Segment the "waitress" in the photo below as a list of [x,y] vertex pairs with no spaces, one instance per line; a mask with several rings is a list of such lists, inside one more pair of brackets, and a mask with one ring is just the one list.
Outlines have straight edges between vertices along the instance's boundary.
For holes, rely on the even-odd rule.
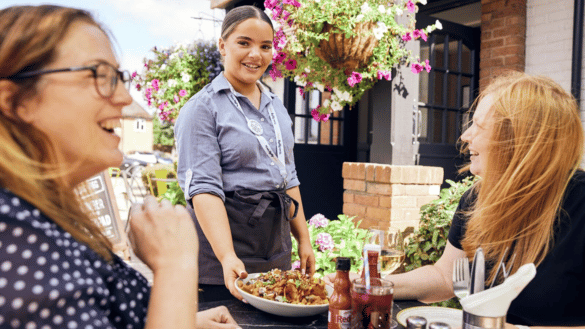
[[315,259],[304,215],[293,156],[294,137],[291,128],[292,122],[282,102],[258,81],[272,60],[274,29],[268,16],[261,10],[252,6],[241,6],[229,11],[224,19],[218,46],[224,61],[224,72],[190,99],[181,110],[175,125],[178,153],[178,178],[195,221],[200,243],[199,258],[199,274],[200,302],[236,297],[242,299],[235,286],[235,279],[247,277],[248,273],[264,272],[276,268],[286,270],[291,268],[291,231],[298,243],[302,272],[312,275],[315,269]]

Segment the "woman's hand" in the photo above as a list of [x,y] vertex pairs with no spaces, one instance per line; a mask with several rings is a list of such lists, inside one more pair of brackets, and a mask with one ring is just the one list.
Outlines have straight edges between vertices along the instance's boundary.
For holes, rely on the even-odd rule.
[[300,260],[300,268],[302,274],[306,273],[312,276],[315,272],[316,262],[314,252],[312,247],[309,241],[304,241],[298,244],[298,252]]
[[173,206],[168,200],[164,199],[159,203],[154,196],[147,196],[142,206],[138,205],[132,206],[130,210],[130,224],[129,239],[135,254],[155,273],[160,269],[167,269],[180,267],[184,269],[197,268],[198,240],[193,221],[185,208],[179,205]]
[[246,272],[244,263],[234,254],[225,257],[221,262],[223,270],[224,280],[225,285],[233,296],[240,300],[243,300],[243,298],[236,288],[235,281],[238,277],[243,279],[247,277],[248,273]]
[[197,323],[196,328],[199,329],[237,329],[241,329],[236,322],[232,317],[228,310],[225,306],[218,306],[220,307],[213,308],[203,311],[197,312]]

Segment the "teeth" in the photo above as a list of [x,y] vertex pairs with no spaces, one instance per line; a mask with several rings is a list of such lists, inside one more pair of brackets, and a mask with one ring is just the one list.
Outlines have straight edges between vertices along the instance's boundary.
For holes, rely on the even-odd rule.
[[259,68],[260,66],[246,64],[242,64],[245,66],[250,68],[255,69]]
[[101,127],[106,130],[111,131],[113,131],[114,128],[120,128],[121,126],[121,124],[120,119],[109,119],[99,123],[100,127]]

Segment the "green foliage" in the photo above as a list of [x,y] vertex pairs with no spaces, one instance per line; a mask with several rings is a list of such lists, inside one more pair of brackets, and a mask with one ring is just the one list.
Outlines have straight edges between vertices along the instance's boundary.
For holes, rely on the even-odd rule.
[[409,271],[422,266],[435,263],[439,259],[443,252],[447,242],[448,233],[451,226],[451,221],[463,193],[471,187],[476,178],[470,176],[464,179],[460,182],[456,182],[449,180],[445,181],[452,186],[441,190],[439,197],[421,208],[421,218],[419,227],[410,239],[405,251],[406,257],[406,263],[405,270]]
[[161,122],[158,116],[154,116],[153,121],[153,137],[154,135],[153,143],[163,145],[170,146],[174,146],[174,126],[167,122]]
[[[155,196],[158,195],[157,187],[152,180],[155,178],[155,170],[168,170],[167,178],[169,179],[176,178],[176,166],[172,164],[166,164],[156,163],[158,164],[153,164],[146,167],[142,170],[142,183],[150,189],[150,185],[152,185],[152,189]],[[149,185],[149,179],[153,183]]]
[[[363,263],[362,256],[362,252],[365,240],[368,234],[367,230],[358,228],[360,222],[356,223],[352,220],[356,217],[349,217],[343,214],[338,216],[338,220],[329,220],[320,214],[316,214],[307,224],[312,244],[316,259],[316,270],[315,277],[319,278],[331,273],[335,273],[335,259],[338,257],[349,257],[351,260],[351,271],[358,272],[362,267]],[[293,264],[299,260],[297,242],[293,237],[292,260]],[[324,242],[327,241],[326,234],[330,235],[333,244],[329,245]],[[320,217],[317,221],[313,219]]]
[[184,194],[178,183],[179,182],[172,182],[168,183],[168,188],[166,192],[161,196],[161,199],[166,199],[170,201],[173,205],[179,204],[185,206],[186,206],[186,203]]
[[[448,233],[451,226],[451,221],[459,203],[461,196],[472,186],[475,181],[475,176],[465,177],[461,182],[456,182],[449,180],[445,181],[452,186],[441,190],[439,197],[421,208],[421,215],[420,226],[414,233],[405,249],[406,261],[405,271],[409,271],[422,266],[433,264],[439,259],[444,251],[447,241]],[[433,305],[456,308],[462,308],[456,298],[445,301]]]

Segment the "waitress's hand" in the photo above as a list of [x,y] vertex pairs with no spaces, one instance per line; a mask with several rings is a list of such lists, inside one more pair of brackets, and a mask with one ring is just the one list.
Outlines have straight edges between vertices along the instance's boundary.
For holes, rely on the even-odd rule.
[[134,253],[155,273],[160,269],[178,268],[187,269],[197,268],[198,240],[193,221],[185,208],[179,205],[173,206],[168,200],[164,199],[159,203],[154,196],[146,196],[142,205],[133,205],[130,210],[130,230],[128,234]]
[[309,240],[305,242],[300,242],[298,248],[298,252],[300,260],[300,269],[301,273],[311,276],[315,273],[316,262],[314,252]]
[[240,300],[243,300],[243,298],[236,288],[235,281],[238,277],[243,279],[247,277],[248,273],[246,272],[244,263],[234,254],[225,257],[221,262],[223,270],[224,280],[225,285],[233,296]]
[[197,322],[196,329],[241,329],[236,322],[232,317],[228,310],[225,306],[218,306],[220,307],[213,308],[203,311],[199,311],[197,314]]

